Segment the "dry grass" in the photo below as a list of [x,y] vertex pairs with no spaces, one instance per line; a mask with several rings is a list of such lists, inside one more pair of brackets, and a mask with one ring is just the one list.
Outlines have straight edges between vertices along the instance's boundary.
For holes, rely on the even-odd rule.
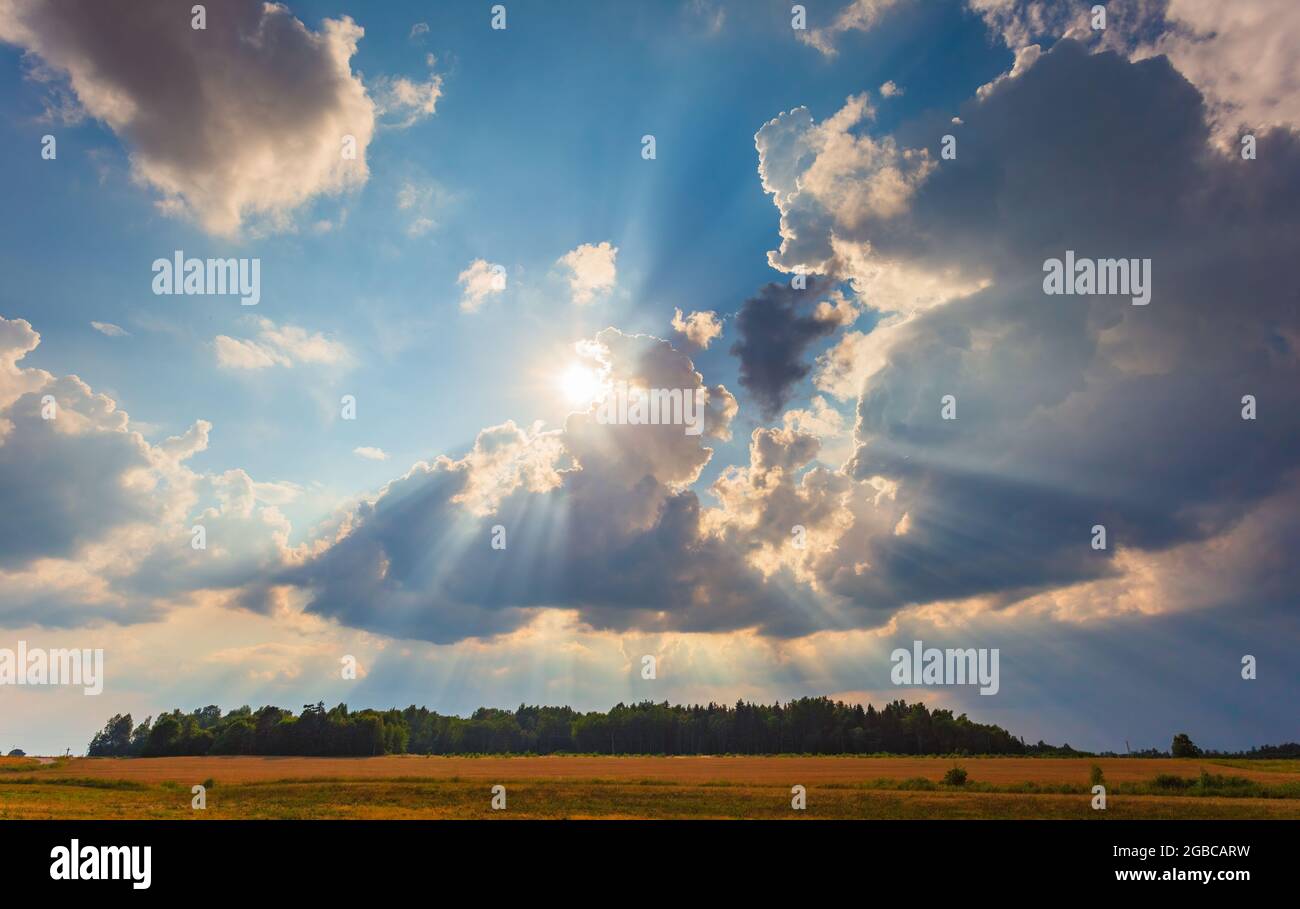
[[[42,777],[89,778],[153,783],[171,781],[188,785],[210,778],[229,783],[322,778],[379,780],[399,778],[448,779],[657,780],[682,783],[733,782],[811,786],[832,783],[851,784],[880,779],[927,779],[938,782],[954,762],[952,758],[762,757],[610,757],[588,756],[487,757],[430,757],[405,755],[368,758],[326,758],[226,756],[141,759],[75,758],[37,771]],[[1263,782],[1295,782],[1299,771],[1234,766],[1230,769],[1200,759],[1130,759],[962,758],[957,761],[968,770],[971,780],[995,784],[1088,782],[1091,764],[1101,765],[1108,783],[1146,781],[1161,773],[1196,777],[1201,768]]]
[[[935,818],[1300,818],[1300,798],[1222,798],[1212,795],[1121,794],[1125,782],[1137,787],[1161,773],[1196,778],[1202,768],[1291,789],[1300,777],[1296,768],[1230,768],[1200,760],[960,758],[972,781],[966,791],[947,787],[899,789],[904,780],[940,780],[954,760],[935,758],[782,758],[437,757],[395,756],[363,759],[236,757],[137,759],[74,759],[47,765],[14,761],[0,764],[0,818],[311,818],[751,818],[912,819]],[[1087,791],[1089,768],[1099,763],[1112,792],[1106,812],[1092,811]],[[192,811],[190,785],[212,780],[207,811]],[[490,810],[491,785],[506,784],[509,808],[504,812]],[[790,809],[790,787],[797,783],[808,787],[807,811]],[[1017,787],[1067,787],[1069,792],[989,791]]]

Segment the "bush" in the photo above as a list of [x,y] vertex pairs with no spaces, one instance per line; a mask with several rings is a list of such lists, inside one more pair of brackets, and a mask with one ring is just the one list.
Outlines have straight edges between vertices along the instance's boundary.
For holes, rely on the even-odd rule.
[[1169,789],[1183,789],[1188,788],[1194,785],[1195,781],[1191,779],[1182,777],[1172,774],[1162,774],[1155,777],[1153,781],[1153,785],[1158,788]]
[[968,774],[966,770],[958,766],[954,766],[947,771],[944,776],[943,781],[946,785],[961,786],[966,783]]
[[1242,777],[1211,774],[1202,768],[1198,784],[1202,790],[1219,790],[1233,788],[1248,788],[1254,785],[1252,781]]
[[1099,765],[1093,764],[1090,770],[1090,785],[1104,785],[1104,777],[1102,769]]

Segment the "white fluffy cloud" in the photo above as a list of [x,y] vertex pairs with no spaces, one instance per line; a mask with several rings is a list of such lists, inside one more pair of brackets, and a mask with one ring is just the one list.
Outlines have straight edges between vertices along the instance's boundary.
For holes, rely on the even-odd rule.
[[556,264],[569,270],[569,280],[573,304],[586,305],[592,303],[598,295],[606,293],[614,288],[617,279],[616,260],[618,249],[607,241],[597,244],[583,244],[561,257]]
[[673,317],[670,324],[673,329],[697,347],[707,349],[712,341],[721,336],[723,328],[722,323],[715,311],[696,311],[684,316],[680,308],[675,308]]
[[769,264],[787,273],[801,269],[814,273],[850,277],[843,255],[836,252],[832,240],[846,233],[858,232],[872,223],[886,222],[906,212],[910,197],[936,166],[926,149],[900,149],[892,136],[873,138],[864,128],[874,117],[874,110],[865,94],[850,97],[839,111],[818,125],[804,106],[783,114],[766,123],[755,136],[761,181],[781,212],[781,249],[769,253]]

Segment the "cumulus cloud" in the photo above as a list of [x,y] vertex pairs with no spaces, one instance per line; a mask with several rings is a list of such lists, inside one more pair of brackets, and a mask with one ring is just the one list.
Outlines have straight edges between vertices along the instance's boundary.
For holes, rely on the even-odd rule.
[[556,264],[569,270],[568,279],[574,304],[582,306],[592,303],[597,296],[610,292],[615,287],[617,275],[615,262],[618,249],[607,241],[597,244],[583,244],[561,257]]
[[463,289],[460,307],[463,312],[472,313],[478,311],[490,296],[502,293],[506,288],[506,273],[503,266],[480,259],[476,259],[463,271],[458,276],[457,281]]
[[[366,152],[374,130],[375,107],[349,63],[364,32],[351,18],[324,19],[318,32],[310,30],[283,5],[241,0],[210,4],[206,30],[192,30],[187,6],[107,0],[89,5],[35,0],[9,0],[0,7],[0,40],[23,47],[66,76],[80,103],[90,115],[106,123],[129,148],[133,177],[160,193],[163,211],[190,216],[211,234],[233,235],[250,219],[274,227],[284,227],[294,209],[318,195],[337,193],[366,182]],[[353,161],[342,156],[343,137],[355,137],[357,153]]]
[[[202,475],[184,463],[207,446],[212,424],[200,419],[182,433],[151,445],[111,397],[95,392],[76,376],[56,376],[20,363],[41,339],[27,321],[0,318],[0,494],[8,506],[0,512],[0,624],[9,627],[70,627],[103,621],[130,623],[149,621],[206,595],[231,598],[293,557],[287,545],[289,526],[275,506],[292,500],[299,491],[293,484],[258,482],[241,470]],[[204,526],[207,549],[194,549],[192,528]]]
[[[689,489],[713,454],[706,440],[727,437],[737,403],[723,386],[707,386],[688,358],[663,340],[605,329],[586,346],[589,355],[602,361],[608,381],[650,388],[703,389],[707,403],[703,436],[689,436],[680,425],[615,425],[600,422],[595,409],[569,415],[563,430],[547,431],[507,424],[484,430],[466,455],[418,464],[348,516],[344,533],[320,554],[286,573],[282,579],[308,592],[308,611],[379,632],[435,641],[503,634],[532,622],[543,608],[575,608],[584,622],[600,627],[740,627],[757,622],[779,594],[764,588],[758,574],[701,532],[699,499]],[[489,546],[496,526],[505,534],[503,550]]]
[[1300,7],[1286,0],[1265,0],[1248,4],[1224,4],[1206,0],[1171,0],[1164,12],[1169,27],[1153,41],[1140,43],[1134,57],[1163,53],[1210,101],[1209,115],[1222,133],[1233,133],[1241,127],[1256,129],[1281,125],[1300,126],[1300,68],[1296,63],[1294,50],[1300,38]]
[[[985,609],[1064,589],[1086,590],[1074,609],[1180,609],[1205,600],[1187,595],[1189,585],[1134,585],[1171,548],[1221,547],[1241,520],[1270,521],[1297,468],[1296,403],[1295,308],[1282,237],[1293,235],[1298,137],[1287,129],[1263,134],[1270,161],[1264,166],[1211,154],[1210,115],[1201,98],[1164,59],[1131,62],[1064,39],[1029,68],[962,107],[962,151],[916,186],[905,211],[834,236],[800,237],[800,242],[851,243],[861,257],[920,271],[936,264],[963,281],[981,276],[975,290],[884,319],[869,332],[849,333],[819,362],[818,386],[844,396],[863,380],[850,476],[890,491],[869,509],[853,500],[854,521],[818,572],[826,589],[883,614],[912,604],[982,597]],[[1042,262],[1069,247],[1081,255],[1151,257],[1158,298],[1146,309],[1114,296],[1048,297],[1042,291]],[[1274,421],[1242,421],[1240,398],[1248,392],[1281,406]],[[1107,526],[1111,543],[1106,552],[1091,551],[1087,536],[1094,523]],[[1107,156],[1108,143],[1118,136],[1147,151],[1141,156]],[[949,393],[957,399],[957,420],[942,420],[940,400]]]
[[1239,3],[1223,3],[1216,0],[1112,0],[1106,4],[1106,29],[1092,29],[1090,5],[1047,4],[1039,0],[966,0],[1017,56],[1013,76],[1033,64],[1039,43],[1048,45],[1063,37],[1087,43],[1094,52],[1115,51],[1137,61],[1162,54],[1206,96],[1208,116],[1221,143],[1231,145],[1241,130],[1300,124],[1300,73],[1293,50],[1300,37],[1300,7],[1289,0],[1255,0]]
[[389,455],[380,448],[368,446],[354,448],[353,453],[364,459],[378,461],[384,461],[389,459]]
[[231,369],[257,370],[277,366],[289,367],[300,364],[334,365],[347,363],[351,358],[346,346],[319,333],[310,333],[301,327],[289,325],[278,326],[269,319],[257,318],[258,332],[255,339],[239,339],[219,334],[213,341],[219,367]]
[[673,317],[670,324],[675,331],[682,335],[692,344],[701,349],[707,349],[712,341],[721,336],[723,328],[717,313],[712,311],[697,311],[685,316],[680,308],[675,308]]
[[850,96],[843,107],[826,121],[816,124],[805,106],[782,114],[762,126],[755,136],[761,182],[781,213],[781,248],[768,254],[769,264],[784,272],[801,271],[853,278],[852,251],[837,250],[835,240],[896,220],[906,213],[911,197],[936,166],[927,149],[899,148],[892,135],[874,139],[865,128],[876,116],[867,95]]

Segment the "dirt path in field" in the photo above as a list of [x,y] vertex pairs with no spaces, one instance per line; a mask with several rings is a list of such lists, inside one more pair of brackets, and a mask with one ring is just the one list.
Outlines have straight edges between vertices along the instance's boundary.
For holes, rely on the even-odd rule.
[[[35,776],[130,780],[149,783],[167,781],[188,784],[210,778],[227,783],[321,778],[364,779],[420,778],[439,779],[451,778],[504,780],[545,779],[656,780],[690,783],[722,782],[790,785],[792,781],[807,785],[921,777],[938,782],[955,761],[943,758],[757,757],[442,757],[396,756],[368,758],[319,758],[227,756],[137,759],[75,758],[53,769],[36,771]],[[1297,780],[1297,774],[1275,770],[1241,769],[1198,759],[1134,759],[966,758],[956,761],[969,772],[969,780],[1000,784],[1023,782],[1050,783],[1087,783],[1091,764],[1099,764],[1109,782],[1148,781],[1160,773],[1195,778],[1203,768],[1212,773],[1274,783]]]

